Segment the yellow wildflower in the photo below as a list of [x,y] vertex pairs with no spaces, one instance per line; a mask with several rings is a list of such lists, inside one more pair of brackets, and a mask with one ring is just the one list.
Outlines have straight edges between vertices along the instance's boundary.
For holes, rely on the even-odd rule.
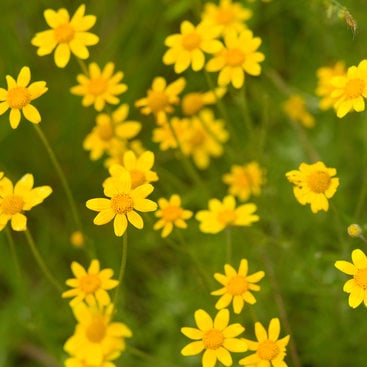
[[314,127],[315,123],[315,119],[314,119],[313,115],[308,112],[306,104],[304,98],[299,95],[294,94],[290,96],[283,104],[283,109],[284,111],[290,119],[296,122],[300,122],[303,126],[309,128]]
[[[64,362],[64,366],[67,367],[95,367],[95,365],[88,364],[85,359],[75,358],[77,357],[70,357],[72,358],[67,358]],[[110,361],[111,358],[107,359],[104,359],[99,365],[98,363],[98,367],[116,367],[116,365]]]
[[348,235],[354,238],[357,238],[363,236],[362,233],[362,228],[357,224],[352,224],[348,226],[347,231]]
[[[177,117],[172,117],[169,122],[163,124],[153,129],[153,136],[152,138],[153,142],[159,143],[159,149],[163,151],[170,149],[175,149],[178,147],[176,137],[180,141],[185,134],[187,130],[190,123],[189,119],[181,119]],[[175,136],[173,133],[174,130]]]
[[70,242],[73,246],[77,248],[80,247],[84,246],[85,240],[83,233],[80,231],[73,231],[70,236]]

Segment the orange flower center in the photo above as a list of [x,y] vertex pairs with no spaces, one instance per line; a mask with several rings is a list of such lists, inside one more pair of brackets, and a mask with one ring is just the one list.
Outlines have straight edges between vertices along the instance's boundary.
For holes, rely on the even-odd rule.
[[98,77],[90,80],[89,79],[88,88],[89,93],[95,96],[101,95],[106,92],[107,88],[108,90],[108,85],[107,81],[103,78],[102,77]]
[[207,331],[206,331],[203,336],[203,342],[205,349],[213,349],[213,350],[217,349],[223,345],[224,339],[223,332],[219,330],[215,329],[211,329]]
[[170,205],[162,209],[162,218],[167,222],[173,222],[178,219],[181,218],[182,212],[182,208],[179,207],[174,205]]
[[150,90],[149,89],[147,98],[148,100],[147,104],[151,109],[153,113],[156,113],[165,109],[165,108],[169,103],[167,95],[164,92],[160,91],[156,91]]
[[233,20],[233,13],[230,8],[229,10],[228,8],[226,9],[222,9],[218,10],[217,17],[217,23],[221,24],[226,25],[232,22]]
[[229,209],[225,209],[221,211],[220,211],[217,216],[217,220],[224,225],[227,226],[233,223],[236,219],[236,214],[234,210]]
[[7,102],[10,108],[15,109],[21,109],[30,103],[31,99],[31,95],[26,87],[17,86],[17,87],[12,88],[8,91],[7,96]]
[[227,49],[226,62],[227,60],[227,65],[235,67],[236,66],[240,66],[244,63],[245,59],[245,54],[239,49],[237,48]]
[[95,292],[96,290],[100,288],[101,284],[101,280],[100,279],[97,275],[93,274],[87,274],[79,279],[79,286],[82,291],[87,294],[91,294]]
[[241,295],[245,293],[248,289],[248,283],[245,276],[240,275],[236,275],[230,279],[226,286],[228,293],[229,293],[233,295]]
[[111,206],[115,213],[118,214],[125,214],[128,212],[132,211],[134,207],[134,203],[133,200],[130,195],[124,193],[122,194],[118,194],[113,196],[111,200]]
[[259,357],[263,360],[268,360],[268,361],[272,360],[278,355],[280,351],[278,346],[275,341],[267,340],[266,340],[258,344],[257,352],[256,352]]
[[69,43],[74,37],[75,31],[71,24],[67,23],[65,24],[63,24],[54,29],[54,36],[57,42],[60,43]]
[[3,200],[1,204],[1,209],[3,213],[4,214],[9,215],[11,216],[21,212],[23,210],[24,202],[23,198],[20,196],[13,194],[6,196]]
[[200,44],[202,40],[201,36],[196,32],[192,32],[183,36],[182,43],[183,48],[184,48],[189,51],[199,48]]
[[182,100],[182,109],[184,114],[188,116],[191,116],[196,114],[200,111],[204,104],[203,101],[202,95],[199,93],[190,93],[185,96]]
[[324,171],[315,171],[308,175],[307,182],[310,189],[315,193],[323,193],[329,188],[331,181],[331,179],[328,173]]
[[131,183],[131,188],[133,189],[145,183],[146,181],[145,175],[144,174],[141,170],[133,169],[131,171],[130,169]]
[[367,268],[362,268],[364,269],[358,269],[356,273],[354,275],[354,279],[358,286],[364,289],[367,289]]
[[195,132],[194,130],[191,136],[190,141],[193,146],[198,146],[202,145],[205,140],[205,136],[204,132],[200,131],[201,130],[196,130]]
[[86,335],[90,342],[94,343],[98,343],[102,341],[106,335],[106,324],[104,318],[101,316],[96,316],[87,327],[86,330]]
[[106,123],[98,126],[98,136],[99,136],[101,140],[107,141],[111,140],[114,136],[114,130],[110,121],[106,122]]
[[345,87],[345,94],[348,99],[352,99],[360,97],[363,93],[364,87],[365,89],[365,85],[364,81],[358,78],[356,78],[348,81]]

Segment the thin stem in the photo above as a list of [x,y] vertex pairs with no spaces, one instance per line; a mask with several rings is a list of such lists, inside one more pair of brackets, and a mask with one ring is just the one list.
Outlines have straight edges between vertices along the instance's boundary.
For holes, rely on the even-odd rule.
[[137,348],[131,346],[127,346],[127,351],[133,355],[137,357],[152,363],[154,365],[156,365],[168,367],[173,367],[177,366],[177,365],[170,362],[164,361],[161,360]]
[[10,248],[11,253],[14,261],[16,271],[18,279],[19,281],[22,277],[21,272],[21,268],[19,262],[18,255],[17,257],[16,249],[13,237],[9,228],[9,226],[7,226],[6,229],[6,235]]
[[225,229],[226,237],[226,255],[227,263],[230,264],[231,264],[232,258],[232,229],[229,227]]
[[80,66],[82,71],[85,75],[89,75],[88,69],[86,63],[84,61],[77,57],[76,59]]
[[247,130],[249,134],[250,139],[253,137],[254,133],[252,117],[251,117],[247,101],[247,97],[246,93],[245,84],[240,90],[239,98],[240,102],[241,112],[242,110],[242,115],[245,127]]
[[118,285],[115,291],[114,300],[113,304],[114,304],[115,309],[116,309],[120,290],[122,281],[125,273],[127,260],[127,232],[125,232],[123,236],[122,251],[121,256],[121,260],[119,274],[118,281]]

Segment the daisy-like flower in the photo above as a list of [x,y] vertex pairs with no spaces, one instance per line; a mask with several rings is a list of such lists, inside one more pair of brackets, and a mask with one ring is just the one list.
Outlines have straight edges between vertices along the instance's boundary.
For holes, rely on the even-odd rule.
[[252,203],[248,203],[241,205],[236,208],[236,203],[235,199],[232,195],[228,195],[223,200],[223,202],[217,199],[209,199],[209,210],[202,210],[198,212],[195,217],[200,223],[199,227],[202,232],[207,233],[212,233],[214,234],[219,232],[230,226],[248,226],[259,220],[259,215],[254,214],[257,209],[256,205]]
[[253,341],[246,339],[244,339],[247,344],[250,351],[254,351],[256,352],[240,360],[239,364],[244,366],[253,367],[287,367],[287,365],[284,361],[286,354],[286,347],[289,341],[290,336],[288,335],[280,339],[279,340],[280,328],[280,323],[278,318],[272,318],[269,324],[268,332],[260,322],[255,322],[255,334],[258,341]]
[[75,277],[67,280],[66,283],[68,286],[73,288],[62,293],[63,298],[75,297],[69,302],[72,307],[84,300],[89,304],[95,304],[96,300],[99,305],[103,306],[107,305],[111,302],[110,297],[107,291],[113,289],[118,285],[118,281],[110,278],[113,276],[113,270],[108,268],[101,270],[99,260],[93,259],[87,271],[83,266],[77,262],[72,262],[71,267],[73,273]]
[[103,113],[98,114],[96,118],[96,125],[86,137],[83,143],[83,149],[90,151],[90,156],[91,160],[97,160],[105,153],[109,153],[114,151],[122,146],[125,147],[128,140],[134,138],[140,131],[142,127],[141,123],[137,121],[125,121],[128,115],[129,107],[127,104],[123,104],[111,114]]
[[185,87],[186,83],[185,79],[182,77],[167,85],[166,80],[162,77],[155,77],[152,83],[152,87],[147,92],[147,96],[136,101],[135,105],[137,108],[141,108],[141,113],[145,115],[153,114],[158,125],[160,125],[167,122],[167,114],[171,114],[175,111],[173,106],[179,104],[179,95]]
[[107,63],[102,71],[95,62],[89,63],[88,71],[88,75],[78,74],[77,81],[80,83],[70,89],[71,93],[76,95],[83,96],[82,105],[86,107],[93,105],[96,110],[100,112],[104,108],[106,103],[117,105],[121,100],[116,96],[121,94],[127,90],[127,85],[119,82],[123,79],[124,74],[121,70],[114,74],[113,75],[115,66],[112,62]]
[[166,238],[172,231],[174,226],[180,228],[187,228],[186,220],[192,217],[193,214],[192,211],[181,208],[181,199],[179,195],[175,194],[168,199],[162,198],[158,199],[159,209],[155,213],[156,217],[160,218],[154,225],[153,229],[158,230],[162,229],[161,237]]
[[222,29],[221,33],[225,34],[232,31],[239,32],[246,28],[245,21],[251,18],[252,14],[251,10],[244,8],[240,2],[232,2],[232,0],[220,0],[219,6],[211,2],[204,3],[204,10],[202,16],[202,21],[209,24],[214,25],[219,25]]
[[351,256],[353,263],[341,260],[335,262],[335,267],[342,272],[353,277],[353,278],[345,282],[343,289],[344,292],[349,293],[349,298],[348,303],[351,308],[356,308],[363,302],[367,308],[367,258],[364,252],[359,249],[354,249]]
[[23,66],[19,73],[16,80],[9,75],[6,75],[7,86],[7,90],[3,88],[0,88],[0,115],[4,114],[10,108],[10,116],[9,118],[10,124],[13,129],[17,128],[21,119],[21,112],[27,120],[37,125],[42,120],[38,110],[31,104],[32,101],[38,98],[45,93],[48,89],[46,86],[46,82],[42,81],[33,82],[29,85],[31,78],[31,73],[29,67]]
[[93,222],[97,225],[103,225],[114,219],[114,234],[119,237],[125,233],[127,226],[128,220],[135,228],[142,229],[144,224],[141,216],[135,211],[146,212],[154,211],[158,208],[156,203],[146,198],[154,189],[151,184],[144,184],[133,189],[131,186],[131,177],[128,171],[124,171],[117,177],[110,180],[104,184],[104,194],[109,198],[96,198],[88,200],[86,203],[87,208],[99,212]]
[[87,31],[94,26],[97,18],[93,15],[85,15],[85,4],[79,6],[75,13],[71,19],[67,10],[63,8],[56,11],[51,9],[45,9],[44,14],[45,20],[51,29],[37,33],[31,41],[32,45],[38,47],[37,54],[43,56],[51,54],[55,48],[54,59],[56,66],[63,68],[67,65],[70,59],[71,52],[77,57],[81,59],[87,59],[89,56],[89,52],[86,46],[91,46],[99,43],[99,37],[94,34]]
[[228,192],[232,195],[236,196],[242,201],[246,201],[252,195],[258,196],[261,192],[261,188],[265,182],[265,173],[263,169],[259,166],[258,162],[253,161],[247,164],[241,165],[233,165],[230,172],[223,175],[223,182],[229,186]]
[[33,188],[34,182],[34,178],[32,174],[25,174],[14,186],[10,179],[6,177],[2,177],[0,181],[0,232],[6,226],[9,220],[11,221],[11,226],[14,231],[27,231],[27,217],[22,213],[25,211],[29,211],[35,206],[43,202],[52,192],[52,188],[49,186],[41,186]]
[[207,62],[206,69],[210,72],[215,72],[219,71],[218,80],[218,85],[222,87],[231,83],[236,88],[241,88],[245,81],[245,73],[254,76],[260,75],[261,71],[261,66],[258,64],[266,58],[263,53],[257,51],[257,50],[261,43],[261,38],[257,37],[254,37],[252,31],[245,29],[238,34],[235,32],[227,32],[224,37],[225,47],[210,60]]
[[305,101],[303,97],[299,95],[291,95],[283,104],[283,110],[291,120],[301,123],[304,127],[308,128],[312,128],[315,124],[315,120],[313,116],[307,109]]
[[189,327],[185,327],[181,328],[181,332],[186,336],[194,341],[185,346],[181,351],[181,355],[188,356],[197,355],[203,351],[202,362],[202,367],[215,367],[217,360],[226,366],[231,366],[233,362],[232,357],[230,352],[243,352],[247,350],[247,343],[242,339],[237,338],[245,329],[240,323],[229,324],[229,313],[228,309],[223,309],[219,311],[213,321],[208,313],[201,309],[195,311],[195,318],[197,328]]
[[215,306],[218,309],[222,309],[227,307],[232,302],[234,313],[239,314],[242,310],[245,303],[252,304],[256,303],[256,300],[251,291],[260,291],[260,285],[255,284],[263,278],[265,274],[263,271],[259,271],[248,276],[248,262],[246,259],[242,259],[238,271],[236,271],[231,265],[227,264],[224,265],[225,274],[215,273],[214,278],[224,286],[216,291],[211,292],[212,295],[221,296]]
[[337,117],[341,118],[351,111],[361,112],[365,110],[365,103],[364,98],[367,98],[367,60],[363,60],[356,66],[352,66],[347,69],[346,75],[342,76],[336,76],[332,78],[331,83],[334,88],[333,92],[331,94],[331,98],[335,99],[334,106],[336,111]]
[[132,337],[132,332],[124,323],[118,322],[112,322],[113,304],[102,308],[89,306],[82,302],[73,307],[73,312],[78,322],[76,326],[74,334],[67,340],[64,346],[64,350],[72,356],[85,362],[86,366],[99,366],[105,361],[117,359],[125,348],[125,337]]
[[[185,135],[187,130],[190,123],[189,119],[181,119],[177,117],[172,117],[169,122],[163,124],[153,129],[153,135],[152,139],[154,143],[159,143],[159,149],[163,151],[170,149],[174,149],[178,148],[177,139],[181,142],[182,137]],[[172,130],[174,131],[175,135],[173,134]]]
[[339,179],[335,177],[336,173],[336,168],[327,168],[323,162],[318,161],[317,163],[311,164],[301,163],[298,170],[293,170],[286,173],[287,180],[294,185],[293,192],[298,202],[303,205],[310,204],[312,213],[316,213],[321,210],[328,211],[329,205],[328,200],[334,195],[339,184]]
[[221,27],[204,23],[202,22],[196,26],[186,20],[181,23],[180,29],[181,33],[168,36],[165,41],[165,45],[169,47],[169,48],[163,56],[163,64],[170,65],[174,64],[174,69],[176,73],[181,73],[191,66],[193,71],[198,71],[204,68],[205,60],[205,53],[213,54],[219,52],[223,46],[221,42],[215,38],[219,36],[221,29]]

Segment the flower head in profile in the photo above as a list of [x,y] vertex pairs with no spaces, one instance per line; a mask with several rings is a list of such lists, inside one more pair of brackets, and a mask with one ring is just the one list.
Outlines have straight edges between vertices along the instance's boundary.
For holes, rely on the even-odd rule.
[[43,202],[52,192],[51,186],[45,186],[33,187],[34,183],[34,179],[32,174],[25,174],[14,186],[10,179],[6,177],[2,177],[0,181],[0,232],[7,225],[8,221],[11,221],[11,226],[14,231],[27,231],[27,218],[24,214],[24,211],[29,211],[35,206]]
[[74,86],[70,89],[71,93],[79,96],[83,96],[82,105],[86,107],[93,105],[96,111],[102,111],[106,103],[116,105],[121,101],[117,96],[121,94],[127,90],[127,84],[120,83],[124,75],[121,70],[114,74],[115,65],[111,62],[107,63],[102,70],[95,62],[89,63],[88,71],[88,75],[78,74],[77,79],[79,85]]
[[260,322],[255,322],[255,334],[258,341],[253,341],[246,339],[244,339],[247,344],[250,351],[256,352],[240,360],[238,364],[249,367],[285,367],[287,366],[284,360],[286,353],[286,347],[289,341],[290,336],[288,335],[280,339],[279,340],[280,328],[280,323],[278,318],[272,318],[269,324],[268,332]]
[[169,48],[163,56],[163,63],[167,65],[174,64],[174,69],[176,73],[181,73],[191,66],[194,71],[198,71],[204,68],[205,60],[205,53],[213,54],[219,51],[223,46],[221,42],[215,38],[219,36],[221,29],[221,27],[205,23],[201,23],[196,26],[186,20],[181,23],[180,29],[181,33],[168,36],[165,41],[165,45],[169,47]]
[[244,201],[248,200],[251,195],[258,196],[261,192],[261,188],[265,182],[265,172],[256,161],[254,161],[249,163],[241,165],[235,165],[231,166],[230,172],[223,175],[223,181],[226,185],[230,185],[228,190],[229,194],[236,196],[239,200]]
[[341,260],[335,262],[335,267],[342,272],[348,275],[352,275],[352,278],[346,281],[343,288],[343,292],[349,293],[349,298],[348,302],[350,307],[353,308],[359,307],[358,306],[363,303],[367,308],[367,258],[364,252],[359,249],[355,249],[352,253],[352,263],[347,261]]
[[255,213],[257,209],[256,205],[252,203],[247,203],[236,207],[236,203],[235,199],[232,195],[228,195],[223,200],[223,202],[217,199],[209,199],[209,210],[200,210],[195,217],[200,223],[199,227],[202,232],[215,234],[223,230],[228,227],[235,226],[248,226],[259,220],[259,216]]
[[161,125],[167,122],[167,114],[172,114],[174,111],[174,105],[179,104],[179,99],[178,95],[182,92],[186,84],[186,80],[182,77],[167,85],[166,80],[162,77],[155,77],[152,83],[152,87],[147,92],[147,96],[136,101],[135,105],[137,108],[141,108],[141,113],[145,115],[153,114],[156,120],[157,124]]
[[312,114],[308,110],[304,99],[301,95],[294,94],[289,97],[283,104],[283,109],[287,116],[293,121],[301,123],[304,127],[309,128],[314,127],[315,123],[315,120]]
[[232,357],[230,352],[243,352],[247,350],[247,344],[243,339],[237,338],[245,329],[240,323],[229,324],[229,313],[228,309],[223,309],[219,311],[213,320],[208,313],[201,309],[195,311],[195,318],[197,328],[189,327],[185,327],[181,328],[181,332],[186,336],[194,341],[185,346],[181,351],[181,355],[188,356],[196,355],[203,352],[202,359],[202,367],[214,367],[217,361],[226,366],[231,366],[233,362]]
[[257,51],[261,43],[261,38],[257,37],[254,37],[252,31],[245,29],[238,34],[235,32],[227,32],[224,37],[225,47],[211,58],[206,65],[206,69],[210,72],[215,72],[219,71],[218,80],[218,85],[224,87],[231,83],[236,89],[240,88],[244,85],[246,73],[253,76],[258,76],[261,72],[261,66],[258,64],[266,58],[263,53]]
[[321,210],[328,211],[329,205],[328,201],[335,193],[339,184],[339,179],[335,177],[336,173],[336,168],[327,168],[323,162],[318,161],[317,163],[311,164],[301,163],[298,170],[293,170],[286,173],[286,176],[289,182],[293,183],[293,192],[298,202],[303,205],[310,204],[312,213],[316,213]]
[[97,18],[93,15],[85,15],[85,4],[80,5],[71,19],[67,10],[63,8],[56,11],[51,9],[45,9],[44,14],[45,20],[51,29],[37,33],[31,40],[32,45],[38,47],[37,54],[43,56],[50,54],[55,50],[54,59],[56,66],[63,68],[69,63],[71,53],[81,59],[87,59],[89,56],[89,52],[86,46],[91,46],[97,44],[99,40],[98,36],[87,31],[94,26]]
[[151,184],[144,184],[133,189],[130,173],[124,170],[119,176],[112,179],[104,184],[104,193],[107,198],[96,198],[88,200],[86,203],[87,208],[99,212],[93,222],[97,225],[103,225],[114,220],[114,234],[119,237],[125,233],[129,221],[137,229],[142,229],[144,224],[142,218],[136,211],[145,212],[155,211],[157,207],[156,203],[146,198],[154,189]]
[[159,209],[154,213],[159,219],[154,225],[153,229],[158,230],[162,229],[161,237],[166,238],[172,231],[174,227],[183,228],[187,228],[186,220],[192,217],[193,213],[189,210],[183,209],[181,205],[181,199],[179,195],[175,194],[168,199],[162,198],[158,199]]
[[37,124],[42,120],[38,110],[31,104],[32,101],[38,98],[45,93],[48,89],[46,86],[46,82],[42,81],[33,82],[29,85],[31,78],[31,73],[29,67],[23,66],[19,73],[16,80],[9,75],[6,75],[7,89],[0,88],[0,115],[4,114],[10,108],[10,115],[9,119],[11,127],[14,129],[18,127],[21,119],[21,113],[28,121]]
[[222,309],[228,307],[232,302],[234,313],[239,314],[242,310],[245,304],[245,303],[252,304],[256,303],[256,299],[251,292],[260,290],[260,286],[256,283],[264,277],[265,273],[261,270],[248,276],[248,262],[246,259],[242,259],[238,271],[236,271],[231,265],[227,264],[224,265],[225,274],[215,273],[214,277],[223,287],[215,291],[211,292],[212,295],[221,296],[215,306],[218,309]]
[[113,270],[108,268],[101,270],[99,261],[95,259],[91,261],[87,271],[82,265],[75,261],[72,262],[71,267],[73,273],[75,277],[67,280],[66,283],[68,286],[73,288],[62,293],[62,298],[68,298],[73,297],[73,299],[69,302],[72,307],[84,300],[89,304],[94,305],[96,300],[98,304],[102,306],[106,306],[111,302],[110,297],[107,291],[113,289],[118,285],[118,281],[110,278],[113,276]]

